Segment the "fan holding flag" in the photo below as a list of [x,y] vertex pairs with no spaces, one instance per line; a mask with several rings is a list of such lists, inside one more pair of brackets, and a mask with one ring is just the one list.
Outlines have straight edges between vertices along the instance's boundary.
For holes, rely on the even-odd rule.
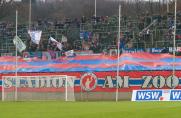
[[50,37],[49,40],[49,42],[52,42],[54,47],[55,45],[57,49],[58,48],[61,52],[63,48],[63,47],[62,43],[57,41],[57,40],[52,37]]
[[29,43],[30,47],[31,52],[32,51],[36,51],[39,46],[40,40],[41,40],[42,32],[41,30],[33,31],[34,30],[29,30],[28,33],[31,39],[31,42],[29,42],[30,44]]
[[39,45],[39,43],[41,39],[42,31],[30,31],[29,29],[28,34],[30,35],[31,39],[32,42],[38,45]]

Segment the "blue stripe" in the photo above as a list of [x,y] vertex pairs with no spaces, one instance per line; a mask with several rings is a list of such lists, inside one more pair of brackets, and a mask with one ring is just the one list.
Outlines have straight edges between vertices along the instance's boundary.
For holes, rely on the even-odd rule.
[[80,86],[80,80],[76,80],[75,79],[74,84],[79,84]]
[[2,80],[0,80],[0,86],[2,86]]
[[[145,80],[129,80],[129,84],[132,85],[142,85],[144,81]],[[105,82],[105,80],[98,80],[98,85],[104,84]],[[112,80],[113,84],[116,84],[116,80]]]
[[129,80],[129,84],[132,85],[142,85],[144,82],[144,80]]
[[[142,85],[144,82],[145,81],[141,79],[139,80],[129,80],[129,85]],[[105,80],[98,80],[98,84],[104,84],[105,82]],[[116,84],[116,80],[113,80],[113,84]],[[179,81],[179,84],[181,84],[181,78]]]
[[[144,82],[145,81],[141,79],[139,80],[129,80],[129,85],[142,85]],[[98,84],[102,84],[105,80],[101,80],[100,83],[98,80]],[[113,80],[113,84],[117,83],[116,82],[116,80]],[[181,78],[179,81],[179,84],[181,84]]]
[[98,82],[98,85],[102,85],[101,84],[103,85],[105,82],[105,80],[98,80],[97,84]]
[[[142,79],[138,80],[129,80],[129,84],[132,85],[142,85],[144,82],[144,80],[140,80]],[[105,80],[100,80],[100,78],[97,82],[98,85],[103,85],[105,82]],[[75,84],[80,84],[80,80],[75,80]],[[112,80],[113,84],[116,84],[116,80]],[[181,80],[180,81],[181,83]]]

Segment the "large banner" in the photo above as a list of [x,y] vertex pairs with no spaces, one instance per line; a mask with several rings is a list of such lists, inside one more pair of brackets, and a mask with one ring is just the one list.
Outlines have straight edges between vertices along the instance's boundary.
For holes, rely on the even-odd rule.
[[[117,75],[116,77],[116,72],[74,72],[54,73],[19,73],[18,76],[33,76],[31,77],[40,76],[45,76],[44,78],[48,78],[46,76],[55,75],[62,75],[75,76],[74,84],[74,88],[75,92],[114,92],[116,91],[116,87],[118,87],[119,92],[131,92],[134,90],[156,89],[181,89],[181,75],[180,71],[176,71],[176,72],[175,76],[172,75],[172,71],[129,71],[127,72],[120,72],[118,77]],[[3,76],[15,76],[12,74],[7,74],[5,75],[1,75],[1,79],[2,77]],[[32,86],[30,81],[26,86],[28,87]],[[43,88],[48,88],[48,86],[47,85],[41,85],[45,87]],[[46,81],[48,82],[50,79],[47,80],[45,79],[41,81]],[[2,81],[0,81],[0,86],[2,86]],[[116,83],[118,83],[118,86],[116,86]],[[41,82],[45,84],[46,82]]]

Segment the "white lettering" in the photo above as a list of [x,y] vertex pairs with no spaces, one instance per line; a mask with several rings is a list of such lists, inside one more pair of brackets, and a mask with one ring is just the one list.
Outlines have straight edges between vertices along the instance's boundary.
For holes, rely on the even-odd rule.
[[150,99],[151,97],[151,92],[146,92],[146,96],[145,99]]
[[124,76],[124,78],[123,78],[119,76],[116,77],[117,79],[116,78],[118,86],[120,88],[129,88],[129,76]]
[[67,78],[67,86],[70,87],[74,87],[74,77],[70,77],[72,76],[68,77]]
[[143,76],[142,78],[144,81],[143,85],[142,83],[142,88],[151,88],[152,86],[151,81],[152,83],[151,79],[152,81],[152,76]]
[[166,85],[170,88],[176,88],[179,84],[179,78],[176,76],[172,76],[172,75],[168,77],[166,81]]
[[159,92],[152,92],[152,97],[153,99],[157,99],[159,96]]
[[113,88],[113,84],[112,77],[111,76],[107,76],[105,79],[104,85],[103,86],[104,88],[108,87],[109,88]]
[[9,88],[13,86],[12,79],[13,78],[8,78],[10,77],[4,79],[4,86],[5,88]]
[[162,76],[156,76],[155,78],[154,76],[153,82],[153,86],[156,88],[163,88],[165,84],[165,78]]
[[144,92],[138,92],[138,99],[144,99],[145,98],[145,94],[147,93]]
[[172,92],[173,99],[180,99],[181,95],[181,92]]

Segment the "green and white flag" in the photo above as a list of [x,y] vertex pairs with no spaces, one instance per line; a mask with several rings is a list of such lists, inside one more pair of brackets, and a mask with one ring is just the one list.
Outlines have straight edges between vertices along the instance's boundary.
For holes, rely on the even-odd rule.
[[17,36],[18,37],[15,36],[13,40],[14,45],[16,46],[17,43],[17,48],[19,52],[21,52],[26,49],[26,46],[22,40]]

